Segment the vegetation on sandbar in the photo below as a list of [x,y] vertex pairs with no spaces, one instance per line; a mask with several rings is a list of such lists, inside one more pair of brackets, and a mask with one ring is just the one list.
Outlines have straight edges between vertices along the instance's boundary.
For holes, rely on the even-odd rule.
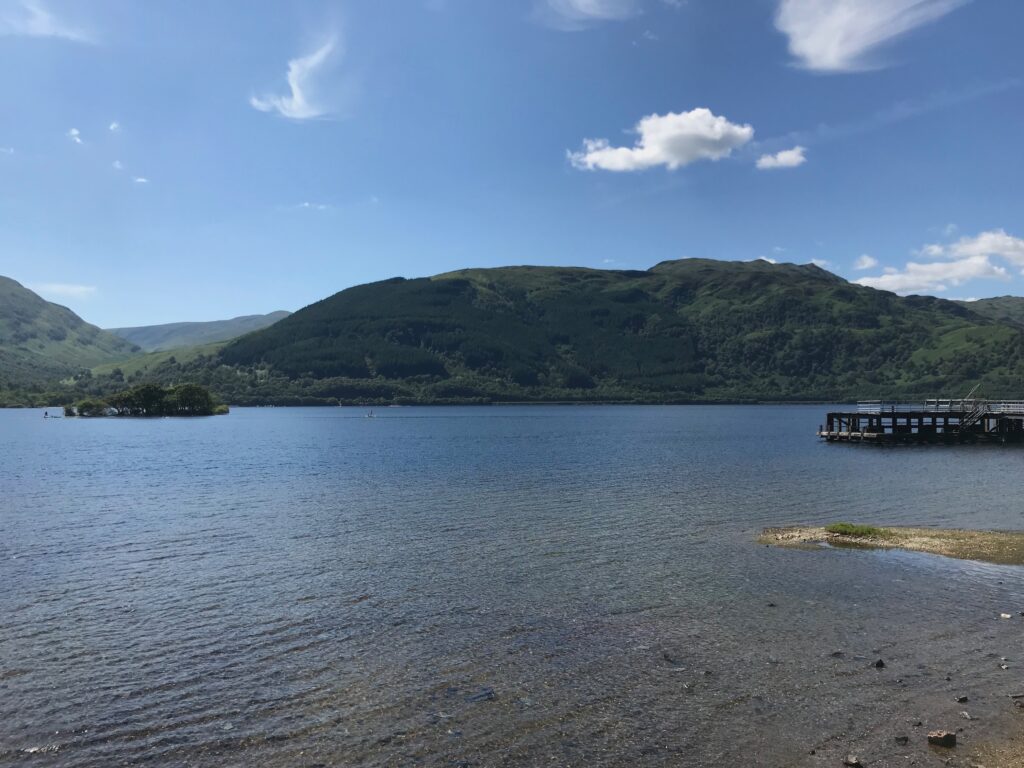
[[854,537],[889,537],[892,535],[889,530],[868,525],[853,524],[848,522],[838,522],[826,526],[825,529],[828,533]]
[[765,529],[757,539],[761,544],[802,549],[811,548],[819,544],[866,549],[900,549],[940,555],[954,558],[980,561],[1006,565],[1024,565],[1024,531],[1005,531],[896,527],[878,528],[871,526],[840,523],[824,527],[796,526]]

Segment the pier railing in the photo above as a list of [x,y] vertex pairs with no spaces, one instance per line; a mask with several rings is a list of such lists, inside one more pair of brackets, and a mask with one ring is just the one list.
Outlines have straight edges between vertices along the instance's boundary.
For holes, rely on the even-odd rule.
[[970,413],[980,410],[985,413],[1000,414],[1013,414],[1024,415],[1024,400],[988,401],[975,398],[969,399],[928,399],[921,401],[886,401],[882,400],[858,401],[857,412],[863,414],[874,414],[928,412]]

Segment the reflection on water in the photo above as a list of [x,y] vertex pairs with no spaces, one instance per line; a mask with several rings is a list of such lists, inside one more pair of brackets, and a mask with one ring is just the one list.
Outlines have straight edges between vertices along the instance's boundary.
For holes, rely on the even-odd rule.
[[[800,765],[856,749],[877,761],[919,754],[926,727],[965,728],[966,744],[1006,725],[1008,688],[1024,688],[1024,570],[899,552],[795,551],[757,546],[752,538],[764,526],[835,521],[1020,529],[1022,524],[1020,449],[989,447],[884,449],[819,444],[812,437],[824,407],[548,407],[388,409],[367,420],[357,408],[237,410],[229,417],[194,420],[42,420],[36,412],[0,412],[0,765],[103,766],[148,762],[161,765]],[[970,695],[973,721],[961,720],[954,695]]]

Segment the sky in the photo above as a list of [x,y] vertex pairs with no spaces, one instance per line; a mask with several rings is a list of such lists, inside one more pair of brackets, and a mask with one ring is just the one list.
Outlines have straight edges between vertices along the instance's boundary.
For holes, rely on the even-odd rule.
[[0,271],[103,327],[214,319],[302,307],[355,284],[397,276],[418,277],[462,268],[528,264],[643,270],[663,260],[696,257],[817,264],[852,281],[896,292],[965,298],[1024,293],[1024,46],[1024,3],[1014,0],[334,0],[281,1],[0,0]]

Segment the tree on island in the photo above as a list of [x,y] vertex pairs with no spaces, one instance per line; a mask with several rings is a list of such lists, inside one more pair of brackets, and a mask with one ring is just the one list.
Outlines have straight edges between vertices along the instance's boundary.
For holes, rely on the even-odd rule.
[[113,394],[105,400],[89,399],[79,401],[75,407],[75,413],[80,416],[106,416],[111,408],[119,416],[149,417],[158,416],[205,416],[228,412],[226,407],[216,403],[210,392],[204,387],[193,384],[182,384],[166,388],[151,383],[137,386],[129,390]]

